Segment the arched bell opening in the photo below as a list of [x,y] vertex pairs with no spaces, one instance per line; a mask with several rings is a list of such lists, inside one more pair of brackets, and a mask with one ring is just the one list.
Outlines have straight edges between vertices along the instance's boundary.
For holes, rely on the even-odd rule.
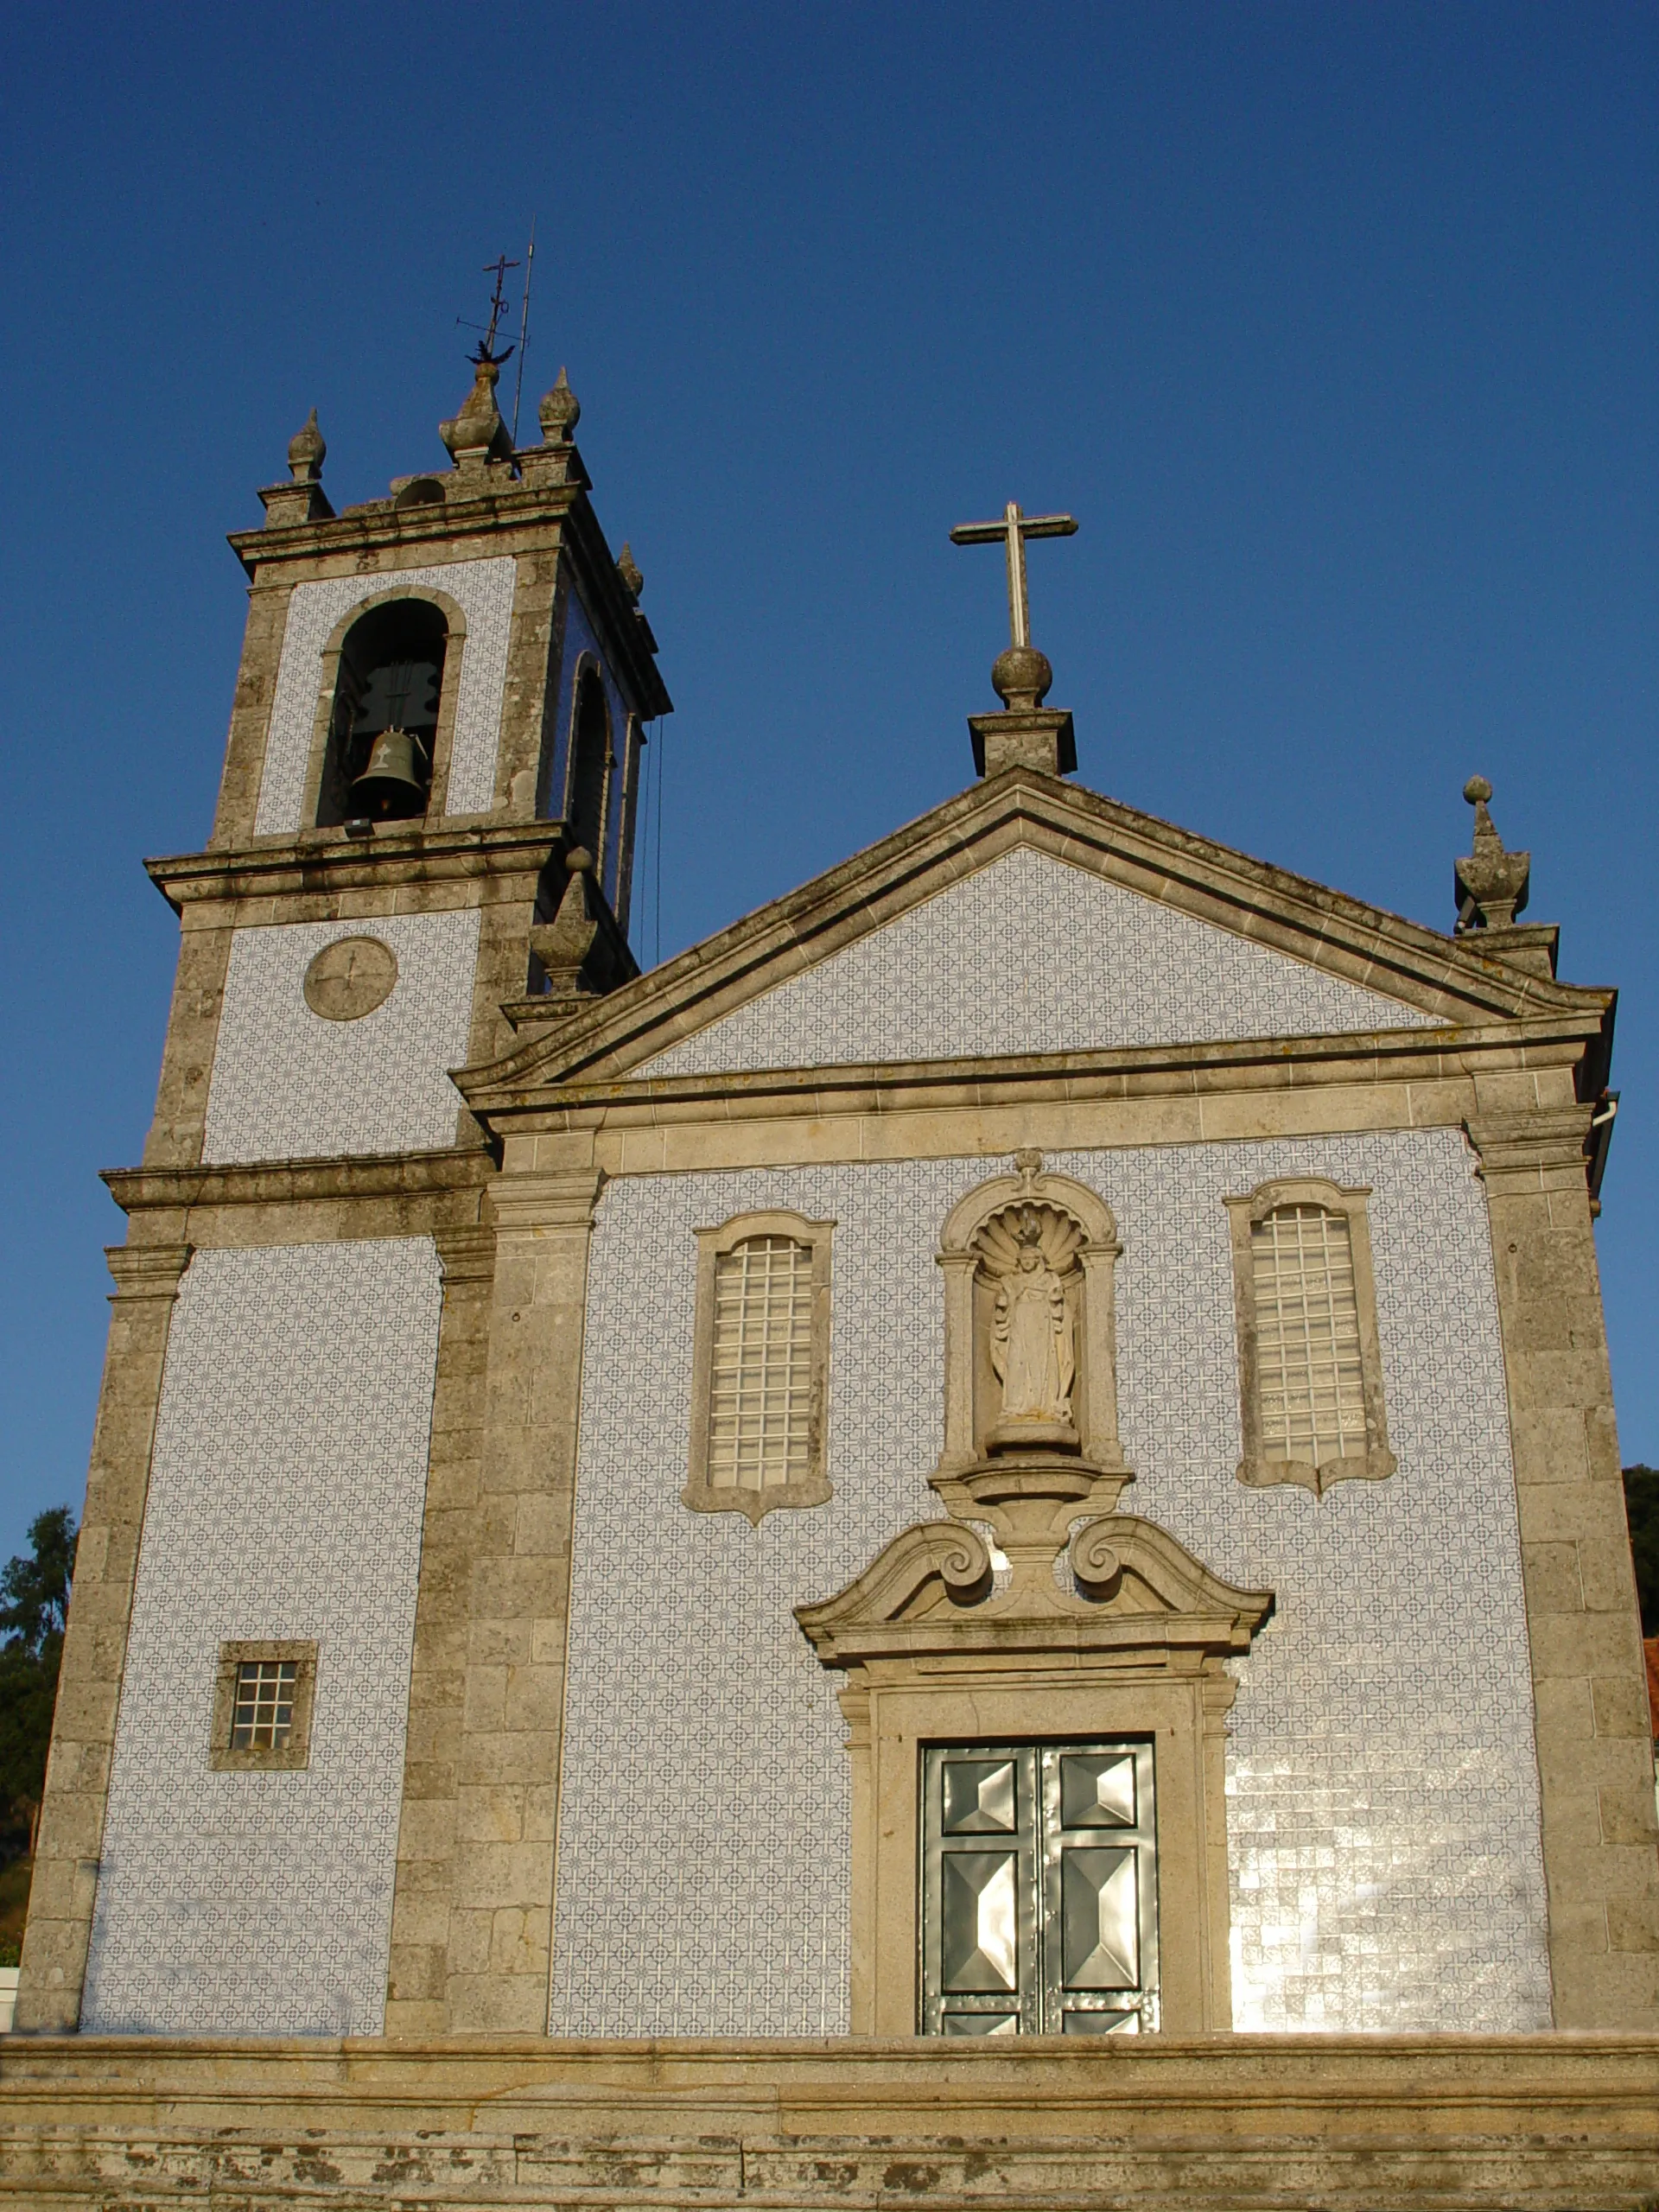
[[426,600],[397,600],[372,608],[351,627],[342,642],[319,802],[317,825],[328,826],[355,818],[410,819],[423,817],[429,802],[448,639],[448,624],[442,610]]
[[568,784],[568,812],[574,843],[594,855],[598,878],[603,879],[607,803],[612,760],[612,737],[609,710],[604,686],[596,669],[590,665],[584,670],[579,681],[573,726],[571,764]]

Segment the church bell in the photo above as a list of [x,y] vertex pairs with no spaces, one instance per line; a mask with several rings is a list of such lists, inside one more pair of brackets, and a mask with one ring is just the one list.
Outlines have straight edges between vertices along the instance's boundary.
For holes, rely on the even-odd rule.
[[424,750],[418,737],[408,731],[395,727],[376,734],[365,769],[353,781],[353,800],[368,814],[384,818],[409,817],[424,812],[427,796]]

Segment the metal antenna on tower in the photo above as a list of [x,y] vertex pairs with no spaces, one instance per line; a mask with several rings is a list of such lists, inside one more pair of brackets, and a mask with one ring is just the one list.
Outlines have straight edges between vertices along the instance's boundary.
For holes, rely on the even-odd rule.
[[516,450],[521,394],[527,340],[528,311],[533,270],[536,218],[532,216],[528,248],[525,258],[521,315],[521,331],[518,348],[518,360],[516,372],[512,427],[512,442]]

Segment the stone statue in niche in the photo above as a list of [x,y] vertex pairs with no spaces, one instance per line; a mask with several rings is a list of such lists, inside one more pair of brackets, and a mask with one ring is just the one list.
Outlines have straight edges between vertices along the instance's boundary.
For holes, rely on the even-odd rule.
[[1077,1255],[1084,1235],[1075,1218],[1055,1206],[1027,1201],[993,1213],[974,1237],[982,1311],[989,1294],[986,1349],[1001,1395],[988,1442],[994,1450],[1021,1445],[1077,1449],[1079,1440],[1073,1402],[1077,1375],[1077,1310],[1083,1281]]
[[1041,1224],[1034,1209],[1025,1209],[1018,1226],[1015,1265],[1003,1274],[996,1289],[990,1339],[990,1358],[1002,1391],[1001,1415],[995,1427],[998,1439],[1042,1431],[1046,1440],[1056,1427],[1073,1434],[1071,1394],[1075,1374],[1074,1331],[1065,1286],[1044,1256]]
[[1030,1454],[1068,1457],[1128,1478],[1117,1430],[1113,1274],[1121,1247],[1112,1211],[1098,1193],[1073,1177],[1045,1172],[1040,1153],[1024,1148],[1014,1155],[1014,1173],[994,1176],[963,1195],[946,1218],[938,1259],[944,1278],[945,1415],[941,1471],[997,1463],[1004,1475]]

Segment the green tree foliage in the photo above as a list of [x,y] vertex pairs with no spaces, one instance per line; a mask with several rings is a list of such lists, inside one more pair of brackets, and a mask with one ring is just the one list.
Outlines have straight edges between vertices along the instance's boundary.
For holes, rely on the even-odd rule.
[[61,1506],[37,1516],[29,1529],[30,1554],[13,1557],[0,1574],[0,1811],[15,1842],[33,1849],[41,1798],[78,1533],[69,1508]]
[[1659,1470],[1640,1464],[1624,1469],[1624,1481],[1630,1534],[1644,1638],[1659,1636]]

